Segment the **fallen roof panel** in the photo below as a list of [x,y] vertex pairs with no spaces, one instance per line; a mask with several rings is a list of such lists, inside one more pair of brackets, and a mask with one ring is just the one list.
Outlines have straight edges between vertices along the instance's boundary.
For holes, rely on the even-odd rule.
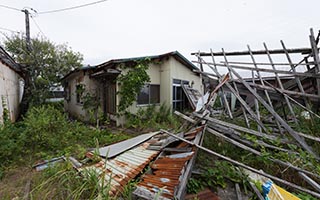
[[106,158],[111,158],[124,152],[148,140],[154,136],[160,133],[161,132],[151,132],[153,133],[144,134],[121,142],[104,147],[98,149],[99,153],[100,156]]

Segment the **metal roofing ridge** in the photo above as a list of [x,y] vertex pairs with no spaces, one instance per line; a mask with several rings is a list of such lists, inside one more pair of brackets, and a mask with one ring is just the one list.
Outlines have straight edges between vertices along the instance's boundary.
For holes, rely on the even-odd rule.
[[[20,64],[17,63],[7,52],[2,46],[0,46],[0,50],[5,57],[2,57],[0,53],[0,60],[1,60],[3,64],[7,65],[7,66],[15,71],[20,74],[21,74],[21,69],[22,71]],[[10,63],[7,62],[9,61]]]
[[79,71],[84,71],[92,69],[94,69],[98,66],[93,66],[87,65],[89,66],[83,66],[79,68],[77,68],[73,70],[72,70],[68,73],[62,78],[59,80],[62,81],[66,79],[66,78],[70,76],[70,75]]
[[126,140],[113,144],[103,147],[102,147],[98,149],[100,157],[111,158],[124,152],[144,142],[148,140],[154,136],[161,133],[160,131],[156,131],[158,132],[154,132],[140,135],[130,139]]
[[167,56],[177,56],[182,59],[185,63],[186,64],[190,66],[190,67],[194,69],[199,69],[191,62],[179,52],[177,51],[173,51],[166,53],[162,54],[146,56],[132,57],[126,58],[112,59],[103,63],[96,65],[97,68],[107,65],[111,64],[122,63],[134,61],[137,61],[149,58],[151,59],[155,59],[160,58]]

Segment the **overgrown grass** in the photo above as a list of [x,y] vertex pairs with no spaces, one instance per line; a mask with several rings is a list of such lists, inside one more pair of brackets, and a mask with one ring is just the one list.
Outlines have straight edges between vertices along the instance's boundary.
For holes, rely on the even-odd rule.
[[83,156],[87,148],[96,146],[95,142],[99,140],[99,145],[105,145],[129,138],[131,136],[124,134],[112,134],[110,131],[106,130],[93,129],[77,121],[70,122],[67,118],[67,116],[57,108],[51,105],[42,105],[44,106],[34,107],[30,109],[22,121],[14,124],[7,122],[0,127],[0,161],[0,177],[3,173],[4,169],[16,165],[25,165],[30,166],[37,160],[50,158],[64,155]]
[[126,113],[126,117],[127,121],[126,126],[130,128],[146,129],[150,129],[151,128],[155,130],[159,130],[160,128],[173,129],[179,128],[181,124],[178,118],[172,114],[171,108],[165,105],[167,104],[163,104],[158,108],[154,105],[149,106],[145,108],[140,108],[136,114]]

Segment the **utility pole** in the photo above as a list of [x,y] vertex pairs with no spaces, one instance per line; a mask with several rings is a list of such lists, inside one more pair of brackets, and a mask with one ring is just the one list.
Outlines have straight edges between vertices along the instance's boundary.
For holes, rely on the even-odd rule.
[[[27,65],[23,67],[24,81],[24,91],[22,100],[20,106],[20,114],[22,115],[26,114],[27,110],[28,110],[29,106],[30,97],[32,96],[32,92],[30,87],[32,82],[31,77],[30,67],[31,66]],[[30,54],[31,52],[31,44],[30,33],[29,14],[30,14],[28,10],[26,9],[22,10],[21,11],[25,13],[25,17],[26,33],[26,44],[27,52],[25,53]],[[26,55],[25,55],[26,57],[28,56]]]
[[31,49],[31,45],[30,36],[30,30],[29,15],[29,11],[26,9],[25,9],[21,11],[25,13],[25,17],[26,33],[26,43],[27,49],[30,53]]

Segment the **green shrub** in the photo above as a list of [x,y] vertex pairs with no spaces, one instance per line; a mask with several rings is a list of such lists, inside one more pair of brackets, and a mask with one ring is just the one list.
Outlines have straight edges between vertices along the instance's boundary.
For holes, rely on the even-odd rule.
[[152,128],[157,130],[158,129],[163,128],[167,129],[168,128],[178,128],[180,124],[180,123],[176,117],[172,114],[170,107],[169,107],[164,103],[158,108],[154,105],[147,106],[146,108],[140,108],[137,112],[136,114],[128,113],[126,113],[126,126],[130,128],[139,128],[143,129],[144,128],[148,129]]
[[73,155],[77,157],[83,156],[87,148],[96,146],[95,141],[99,141],[99,145],[105,145],[129,138],[129,136],[124,134],[112,134],[110,131],[106,130],[93,129],[77,121],[71,122],[67,119],[66,115],[62,113],[59,109],[51,105],[42,105],[44,106],[34,107],[29,110],[22,121],[14,124],[8,123],[4,125],[0,126],[0,158],[1,160],[0,164],[1,172],[6,167],[18,161],[20,161],[30,165],[37,160],[55,157],[62,155]]

